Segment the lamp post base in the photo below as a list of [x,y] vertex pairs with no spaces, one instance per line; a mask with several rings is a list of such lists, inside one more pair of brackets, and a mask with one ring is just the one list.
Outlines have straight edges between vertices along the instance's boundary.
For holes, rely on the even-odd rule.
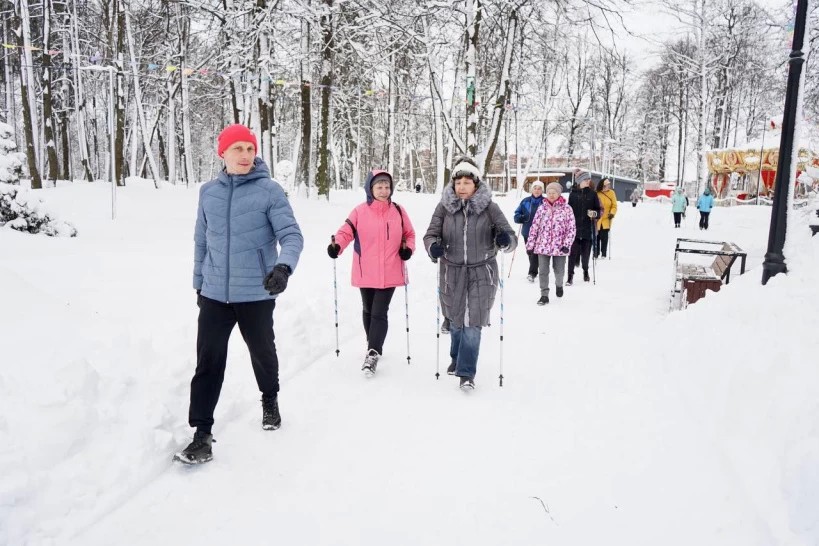
[[762,266],[763,270],[762,283],[765,286],[770,278],[780,273],[787,273],[787,268],[783,253],[770,252],[765,255],[765,259]]

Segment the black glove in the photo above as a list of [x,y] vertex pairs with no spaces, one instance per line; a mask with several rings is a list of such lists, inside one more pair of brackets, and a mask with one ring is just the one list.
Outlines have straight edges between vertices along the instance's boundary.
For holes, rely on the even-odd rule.
[[340,250],[340,245],[333,243],[331,243],[327,248],[327,252],[329,256],[333,259],[337,258],[341,249]]
[[568,254],[570,251],[569,247],[565,246],[564,246],[559,249],[562,255],[563,254]]
[[610,213],[608,215],[608,219],[610,220],[614,218],[614,214]]
[[276,295],[281,293],[287,288],[288,279],[292,272],[289,266],[285,264],[278,264],[273,269],[264,279],[264,288],[268,291],[270,295]]
[[196,300],[197,306],[201,308],[201,289],[198,289],[196,290],[197,298]]
[[526,252],[528,256],[532,256],[534,255],[534,251],[532,250],[528,250],[528,248]]
[[430,256],[434,259],[440,258],[444,255],[445,251],[443,247],[438,243],[436,242],[430,245],[429,252]]
[[401,259],[405,261],[409,260],[412,255],[412,250],[407,247],[403,247],[399,249],[398,254]]
[[507,248],[511,243],[511,239],[508,233],[504,231],[500,231],[495,238],[495,242],[497,246],[503,249]]

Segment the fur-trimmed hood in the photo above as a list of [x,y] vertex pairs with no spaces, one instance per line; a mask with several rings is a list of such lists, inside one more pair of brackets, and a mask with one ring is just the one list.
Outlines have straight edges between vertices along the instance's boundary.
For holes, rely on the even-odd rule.
[[465,207],[467,215],[479,215],[488,207],[492,200],[492,195],[491,191],[487,185],[483,183],[479,183],[475,193],[468,200],[461,200],[455,192],[452,184],[448,184],[444,190],[441,199],[441,203],[448,212],[453,214],[459,212]]

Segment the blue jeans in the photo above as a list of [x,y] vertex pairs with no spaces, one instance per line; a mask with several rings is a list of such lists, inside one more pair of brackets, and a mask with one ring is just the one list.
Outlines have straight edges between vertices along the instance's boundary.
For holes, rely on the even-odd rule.
[[481,335],[481,327],[450,327],[451,346],[450,353],[452,361],[456,362],[456,376],[474,378],[476,374],[476,367],[478,358]]

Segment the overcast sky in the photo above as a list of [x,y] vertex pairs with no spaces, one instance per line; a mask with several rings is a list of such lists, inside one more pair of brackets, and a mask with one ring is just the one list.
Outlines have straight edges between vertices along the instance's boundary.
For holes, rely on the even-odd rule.
[[[619,31],[618,46],[631,53],[641,69],[649,68],[657,63],[659,48],[657,43],[670,39],[676,36],[685,36],[687,30],[685,25],[681,24],[674,16],[665,13],[661,2],[654,0],[634,0],[634,8],[629,12],[623,12],[623,20],[626,27],[634,36],[629,36],[628,32]],[[758,3],[768,10],[774,21],[784,21],[792,16],[792,3],[788,0],[757,0]],[[788,55],[787,44],[783,44],[783,61]]]

